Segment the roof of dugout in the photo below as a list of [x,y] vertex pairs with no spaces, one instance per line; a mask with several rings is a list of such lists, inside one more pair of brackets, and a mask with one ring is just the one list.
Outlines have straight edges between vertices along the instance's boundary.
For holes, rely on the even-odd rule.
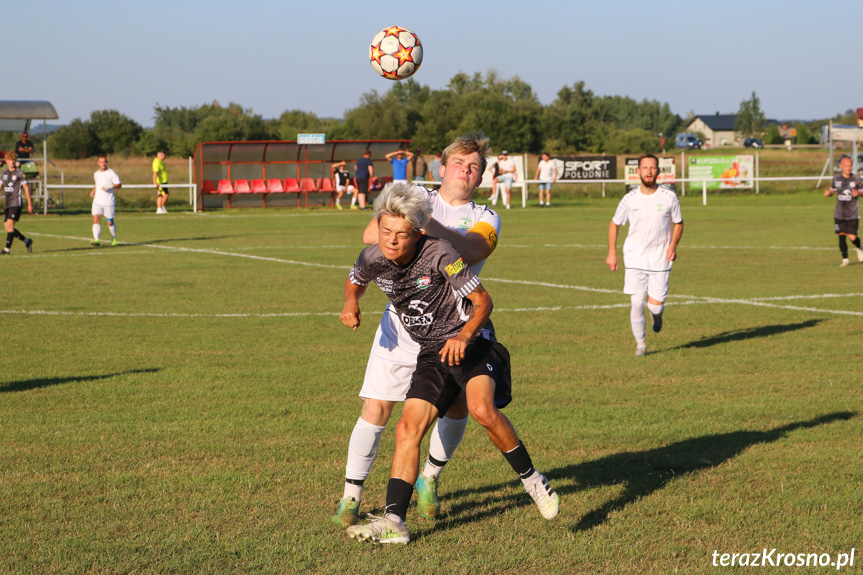
[[331,178],[331,164],[345,160],[349,171],[353,174],[353,163],[367,151],[371,152],[371,158],[375,163],[375,177],[392,175],[391,165],[385,158],[386,154],[401,148],[406,149],[411,140],[336,140],[320,144],[299,144],[295,141],[205,142],[196,146],[194,162],[195,166],[195,178],[200,191],[204,180],[221,180],[287,178]]
[[29,131],[31,120],[41,120],[58,119],[59,115],[53,105],[47,101],[0,101],[0,131],[5,132],[20,132]]

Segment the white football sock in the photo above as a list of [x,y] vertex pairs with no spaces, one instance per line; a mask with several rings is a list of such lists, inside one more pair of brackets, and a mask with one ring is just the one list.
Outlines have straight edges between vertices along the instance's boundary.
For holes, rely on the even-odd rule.
[[647,296],[645,293],[631,295],[631,301],[632,305],[631,312],[631,322],[632,332],[637,343],[642,344],[646,339],[645,334],[646,324],[644,312]]
[[[376,426],[359,417],[351,435],[346,470],[346,478],[354,480],[365,480],[368,476],[377,454],[380,442],[385,426]],[[346,496],[352,496],[347,494],[348,485],[354,485],[346,483]],[[358,500],[360,498],[353,495]]]
[[647,305],[648,309],[653,316],[661,316],[664,310],[664,304],[655,304],[648,302]]
[[351,204],[349,205],[353,206],[357,204],[357,196],[358,195],[354,194],[351,199]]
[[93,224],[92,229],[94,240],[98,241],[100,239],[101,229],[101,225],[99,224]]
[[112,236],[112,238],[116,238],[117,234],[117,232],[116,225],[111,224],[110,226],[109,224],[109,230]]
[[[446,416],[437,420],[437,422],[430,436],[429,456],[440,462],[445,462],[449,461],[463,438],[468,421],[468,417],[461,419],[454,419]],[[423,469],[422,474],[429,477],[438,477],[443,468],[427,460]]]

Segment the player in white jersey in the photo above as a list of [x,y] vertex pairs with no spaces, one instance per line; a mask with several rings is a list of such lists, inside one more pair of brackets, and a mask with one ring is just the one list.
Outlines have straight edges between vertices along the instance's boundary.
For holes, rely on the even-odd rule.
[[[350,437],[344,493],[333,519],[336,524],[348,526],[357,523],[363,484],[376,457],[380,441],[395,404],[404,401],[415,369],[419,347],[409,336],[388,305],[376,332],[360,396],[364,400],[361,415]],[[475,274],[479,273],[486,259],[496,247],[500,230],[500,216],[492,210],[469,201],[485,170],[489,145],[486,137],[478,132],[458,139],[444,150],[440,169],[441,185],[439,190],[426,190],[433,206],[432,220],[423,228],[426,234],[447,240],[455,246]],[[436,516],[439,506],[436,490],[439,474],[462,439],[468,418],[467,407],[463,395],[443,418],[439,419],[431,435],[429,457],[417,482],[418,508],[427,519]],[[364,232],[363,241],[370,246],[378,243],[378,220],[373,218]],[[482,335],[493,337],[490,323]]]
[[93,199],[92,209],[93,221],[93,226],[92,230],[94,239],[90,242],[93,247],[100,245],[101,223],[101,218],[105,216],[112,237],[111,246],[117,246],[117,231],[114,221],[116,204],[113,190],[122,188],[122,184],[119,177],[114,170],[109,168],[106,155],[98,155],[97,162],[99,169],[94,174],[95,185],[90,194]]
[[624,293],[631,295],[631,327],[637,344],[635,356],[643,356],[647,354],[644,308],[646,303],[652,318],[654,333],[662,329],[664,302],[667,296],[669,275],[677,255],[676,250],[683,233],[683,221],[678,198],[672,190],[657,185],[658,158],[651,154],[644,154],[639,159],[637,172],[641,180],[641,185],[624,196],[617,208],[608,229],[608,254],[606,263],[613,272],[619,268],[616,247],[619,227],[629,222],[629,231],[623,247],[625,271]]

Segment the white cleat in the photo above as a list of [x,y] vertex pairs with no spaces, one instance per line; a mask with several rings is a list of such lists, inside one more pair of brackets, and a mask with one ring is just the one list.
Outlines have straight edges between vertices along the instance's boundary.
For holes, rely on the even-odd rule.
[[560,500],[559,496],[549,484],[545,476],[539,473],[539,479],[530,485],[525,487],[527,491],[536,503],[543,517],[548,520],[552,519],[559,513],[559,504]]
[[635,352],[635,357],[643,357],[647,355],[647,349],[646,345],[638,345]]
[[856,248],[856,253],[858,261],[858,262],[863,263],[863,249]]
[[848,258],[843,258],[842,262],[839,267],[847,267],[850,263]]
[[353,525],[347,529],[347,534],[352,538],[370,541],[374,543],[386,544],[390,543],[401,544],[406,544],[410,542],[410,537],[407,528],[403,523],[391,520],[385,517],[378,517],[368,514],[372,518],[371,522],[361,525]]

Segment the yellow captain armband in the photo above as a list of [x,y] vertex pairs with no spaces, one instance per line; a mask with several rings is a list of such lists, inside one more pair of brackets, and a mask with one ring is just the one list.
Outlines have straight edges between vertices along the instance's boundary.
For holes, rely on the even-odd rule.
[[483,237],[489,245],[493,252],[498,242],[498,238],[496,230],[491,224],[484,222],[480,222],[470,229],[468,233],[474,233]]

